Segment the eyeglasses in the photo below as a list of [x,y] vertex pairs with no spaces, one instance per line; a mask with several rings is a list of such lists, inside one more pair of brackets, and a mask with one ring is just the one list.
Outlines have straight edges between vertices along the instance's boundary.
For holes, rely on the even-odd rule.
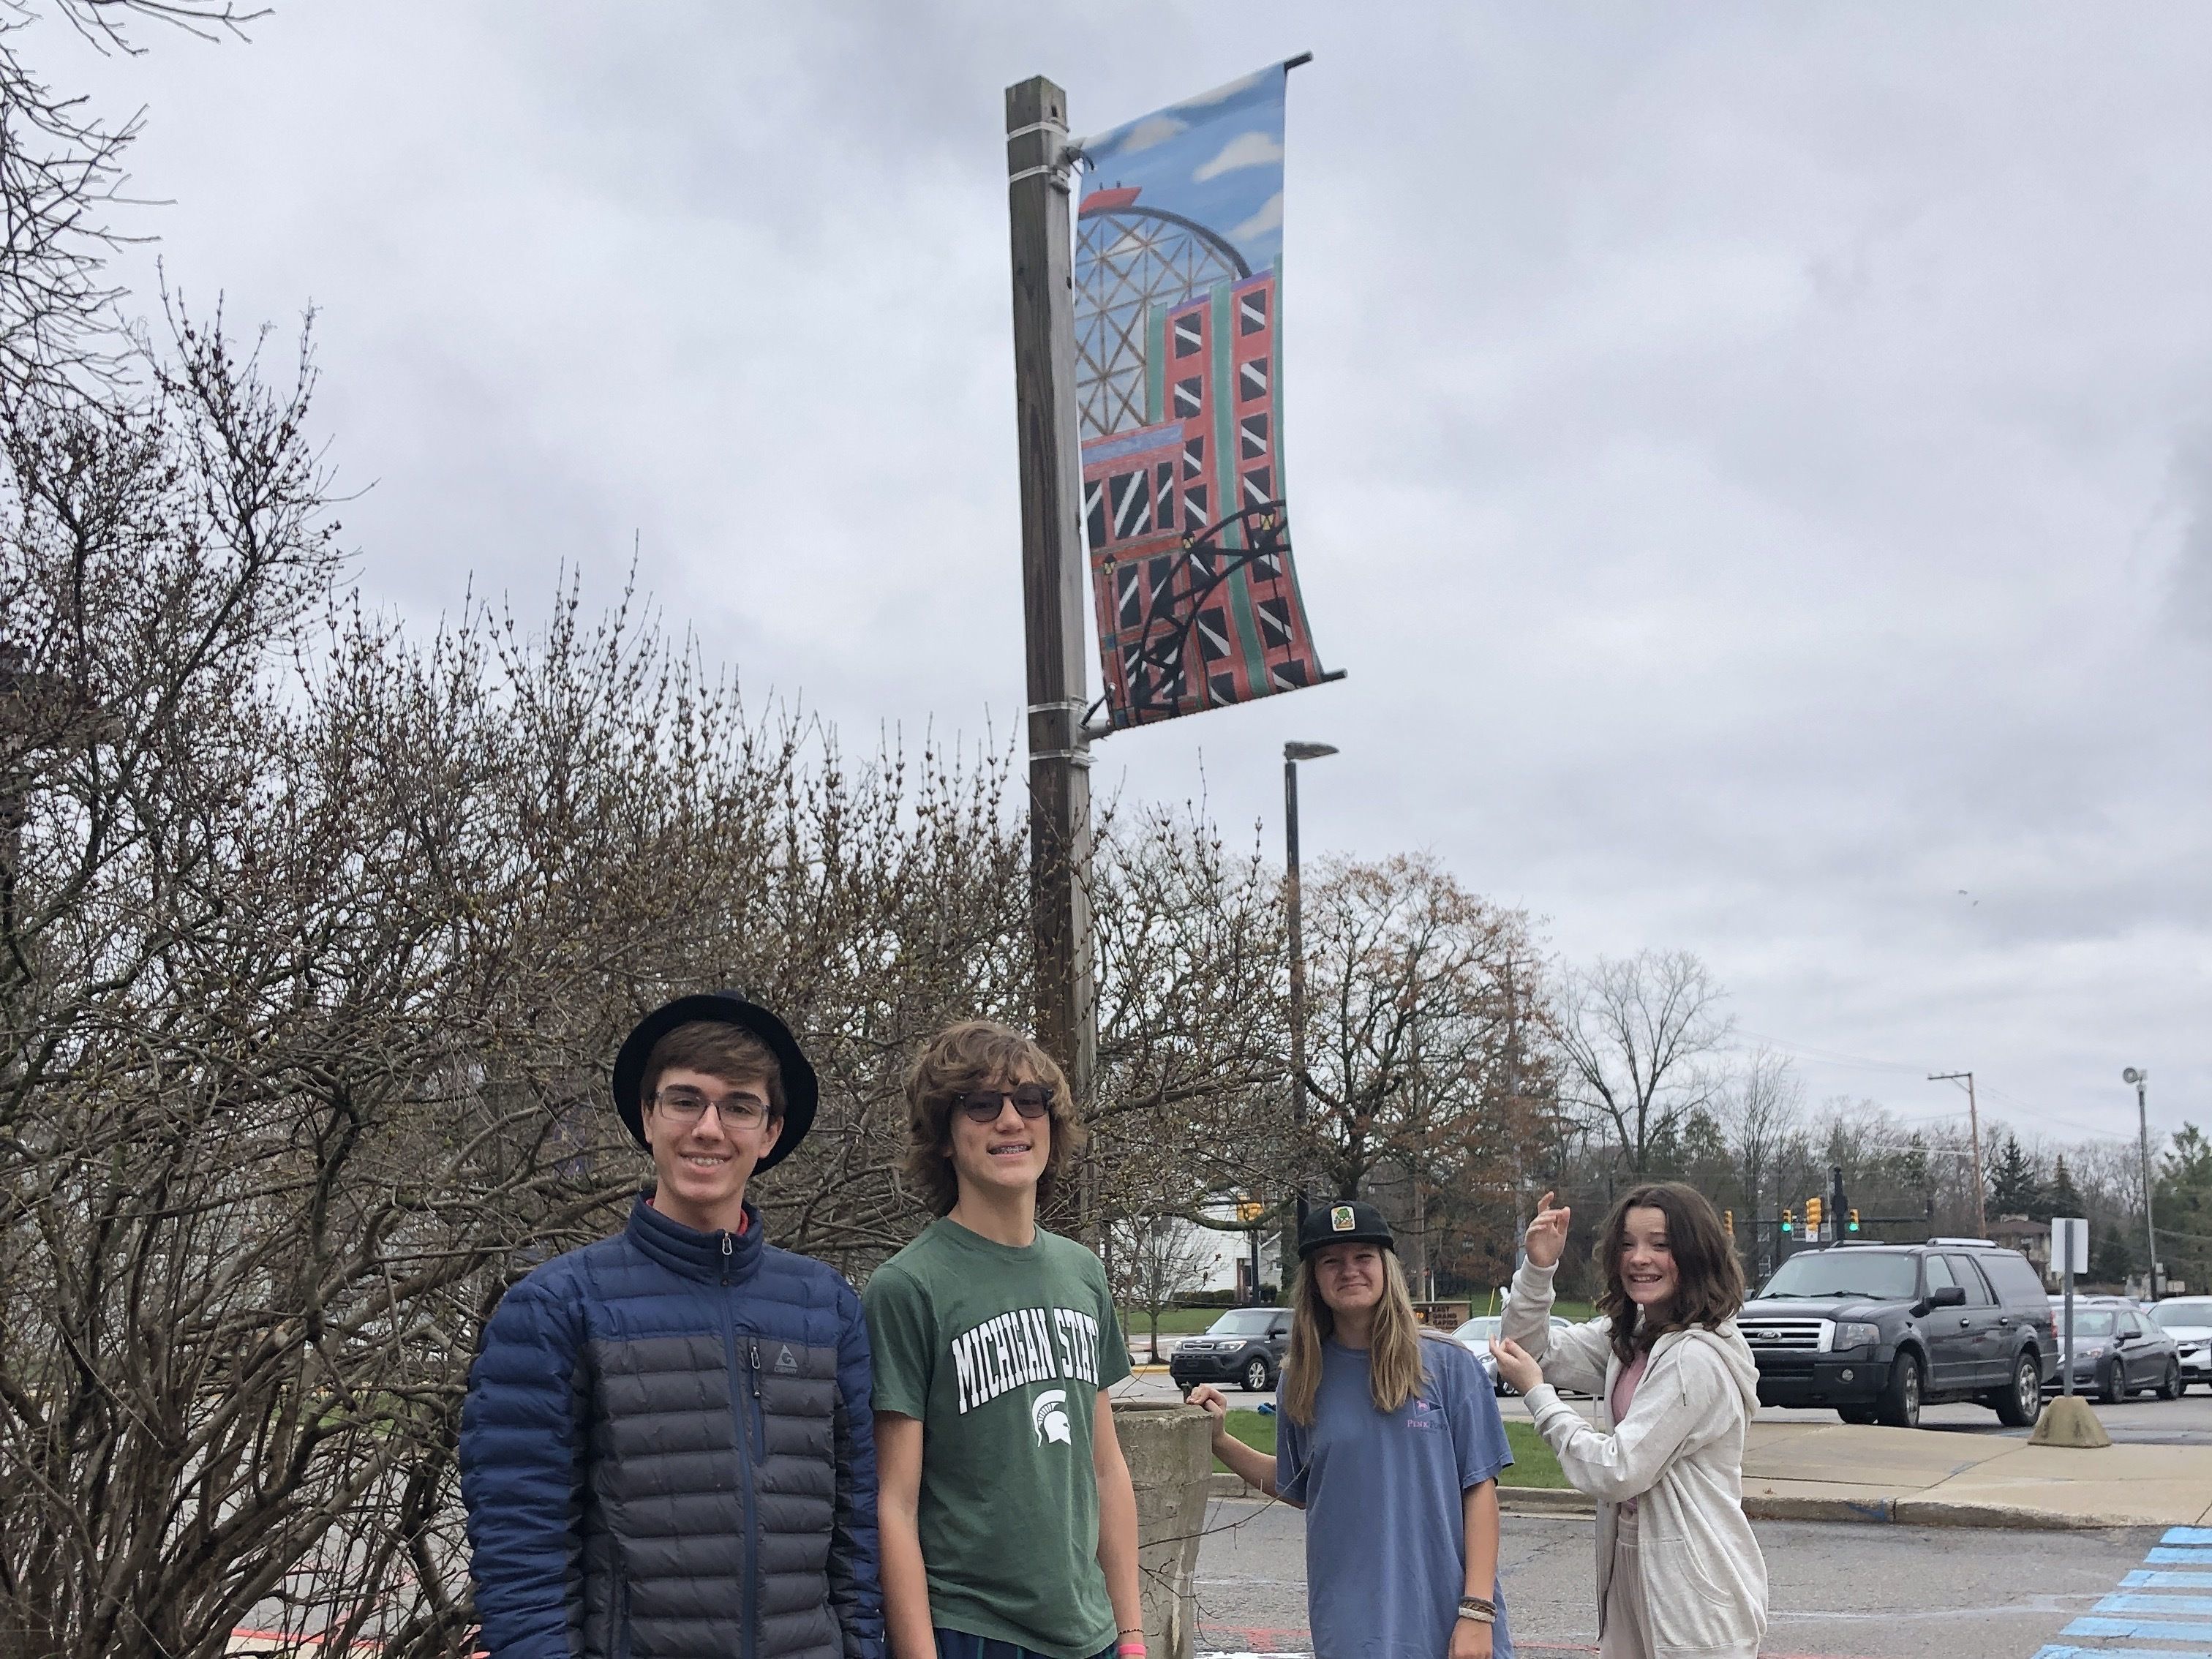
[[716,1101],[697,1089],[678,1086],[659,1090],[653,1098],[660,1111],[674,1121],[686,1125],[697,1122],[710,1106],[714,1107],[723,1127],[734,1130],[757,1128],[766,1121],[769,1111],[766,1104],[754,1097],[726,1095]]
[[1046,1116],[1054,1096],[1053,1085],[1027,1083],[1011,1090],[972,1091],[961,1097],[958,1103],[969,1119],[979,1123],[993,1122],[1001,1115],[1005,1103],[1011,1099],[1021,1119],[1034,1120]]

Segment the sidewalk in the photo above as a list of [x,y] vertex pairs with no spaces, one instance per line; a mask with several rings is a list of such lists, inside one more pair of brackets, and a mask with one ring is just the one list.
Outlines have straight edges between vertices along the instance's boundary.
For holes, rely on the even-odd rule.
[[2086,1450],[2036,1447],[2021,1439],[1837,1424],[1752,1424],[1747,1449],[1744,1482],[1746,1512],[1767,1518],[1853,1518],[1909,1524],[2059,1528],[2100,1527],[2199,1525],[2212,1522],[2212,1447],[2126,1443]]
[[[1744,1462],[1744,1509],[1753,1518],[2050,1530],[2122,1527],[2212,1526],[2212,1447],[2118,1444],[2089,1451],[2034,1447],[2021,1439],[1837,1424],[1752,1424]],[[1591,1500],[1571,1491],[1500,1487],[1500,1506],[1509,1513],[1588,1514]],[[1234,1476],[1216,1475],[1216,1496],[1237,1496],[1247,1490]]]

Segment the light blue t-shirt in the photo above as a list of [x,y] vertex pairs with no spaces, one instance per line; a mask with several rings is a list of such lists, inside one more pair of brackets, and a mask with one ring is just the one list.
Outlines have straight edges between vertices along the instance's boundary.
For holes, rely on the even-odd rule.
[[[1283,1414],[1278,1393],[1278,1487],[1282,1497],[1305,1505],[1308,1597],[1314,1652],[1322,1659],[1446,1659],[1465,1584],[1464,1490],[1496,1476],[1513,1462],[1491,1383],[1471,1354],[1456,1341],[1422,1339],[1426,1382],[1396,1413],[1385,1415],[1373,1406],[1367,1352],[1325,1343],[1313,1425],[1304,1429]],[[1494,1659],[1512,1659],[1503,1588],[1493,1591],[1498,1614],[1492,1635]]]

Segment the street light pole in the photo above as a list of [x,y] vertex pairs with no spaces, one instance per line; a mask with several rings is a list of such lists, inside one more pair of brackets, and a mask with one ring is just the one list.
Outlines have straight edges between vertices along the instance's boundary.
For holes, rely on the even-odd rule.
[[1284,746],[1285,774],[1287,927],[1288,930],[1292,1122],[1296,1169],[1296,1218],[1302,1230],[1310,1206],[1310,1176],[1304,1143],[1307,1109],[1304,1036],[1304,996],[1297,783],[1297,763],[1317,759],[1339,752],[1332,744],[1287,741]]
[[1969,1071],[1957,1073],[1930,1074],[1928,1080],[1963,1080],[1969,1097],[1970,1136],[1972,1149],[1975,1237],[1986,1238],[1987,1231],[1983,1158],[1978,1132],[1978,1120],[1972,1073]]
[[2135,1085],[2138,1097],[2139,1141],[2147,1243],[2146,1282],[2148,1298],[2154,1298],[2157,1294],[2157,1262],[2154,1225],[2153,1219],[2153,1192],[2148,1141],[2146,1089],[2148,1073],[2144,1068],[2129,1067],[2123,1072],[2124,1081]]

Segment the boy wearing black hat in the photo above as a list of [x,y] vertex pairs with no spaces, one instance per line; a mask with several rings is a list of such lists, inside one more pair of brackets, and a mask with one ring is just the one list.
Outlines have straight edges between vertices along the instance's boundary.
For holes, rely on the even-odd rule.
[[648,1015],[625,1042],[614,1066],[614,1103],[633,1137],[652,1154],[657,1181],[637,1198],[623,1233],[546,1262],[510,1289],[487,1327],[464,1410],[459,1454],[483,1647],[495,1659],[743,1653],[755,1659],[883,1659],[883,1620],[875,1531],[876,1485],[866,1328],[853,1289],[829,1266],[769,1246],[746,1184],[789,1153],[811,1125],[817,1091],[813,1071],[782,1021],[734,994],[684,997]]

